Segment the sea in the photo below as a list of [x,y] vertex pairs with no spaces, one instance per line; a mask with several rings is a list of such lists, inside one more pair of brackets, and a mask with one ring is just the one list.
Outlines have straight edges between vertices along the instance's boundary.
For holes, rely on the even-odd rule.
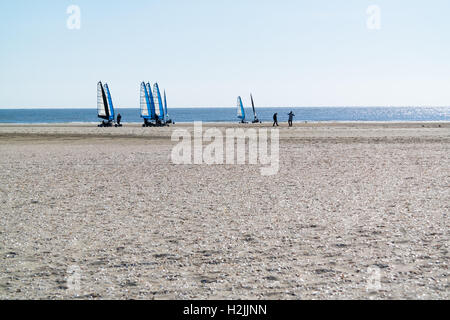
[[[289,111],[295,113],[294,122],[352,122],[357,121],[372,122],[390,122],[445,121],[450,121],[450,107],[297,107],[291,108],[276,107],[272,108],[257,108],[257,117],[264,122],[272,122],[274,113],[278,113],[279,122],[287,121]],[[86,123],[99,122],[96,109],[0,109],[0,123],[32,124],[59,123]],[[198,121],[207,122],[238,122],[236,108],[205,108],[169,108],[169,117],[176,123],[181,123]],[[116,114],[122,114],[122,123],[138,123],[142,122],[139,109],[123,108],[116,108]],[[246,109],[246,121],[253,121],[253,114],[251,109]]]

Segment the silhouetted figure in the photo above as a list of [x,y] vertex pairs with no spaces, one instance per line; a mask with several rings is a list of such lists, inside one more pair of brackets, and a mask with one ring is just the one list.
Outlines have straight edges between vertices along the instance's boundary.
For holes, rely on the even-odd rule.
[[120,126],[121,125],[121,121],[122,117],[120,113],[117,115],[117,125]]
[[289,116],[288,123],[289,127],[292,127],[293,123],[293,118],[295,115],[292,111],[287,115]]
[[273,122],[274,120],[273,126],[279,126],[277,117],[277,113],[276,112],[273,116]]

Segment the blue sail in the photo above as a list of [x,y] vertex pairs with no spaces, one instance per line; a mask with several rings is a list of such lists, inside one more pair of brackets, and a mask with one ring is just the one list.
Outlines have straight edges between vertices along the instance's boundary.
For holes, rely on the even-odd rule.
[[166,93],[165,89],[164,92],[164,100],[165,116],[166,119],[164,120],[167,122],[169,119],[167,104]]
[[151,85],[149,82],[146,85],[147,93],[149,97],[150,105],[150,115],[152,120],[155,120],[155,115],[156,113],[154,99],[152,92]]
[[243,121],[245,120],[245,112],[242,101],[241,97],[239,96],[237,100],[237,117]]
[[164,110],[164,108],[160,92],[158,84],[159,83],[155,83],[154,86],[154,93],[153,91],[154,98],[158,106],[155,106],[156,110],[156,113],[161,121],[165,121]]
[[105,82],[104,86],[106,93],[108,102],[109,114],[109,119],[110,121],[115,119],[114,110],[114,109],[110,92],[107,82],[106,84]]

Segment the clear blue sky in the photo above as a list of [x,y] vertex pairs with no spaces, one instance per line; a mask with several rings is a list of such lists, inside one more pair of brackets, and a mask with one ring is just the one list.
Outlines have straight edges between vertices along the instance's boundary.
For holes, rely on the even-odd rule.
[[[62,1],[48,0],[32,1],[0,1],[0,107],[96,107],[96,82],[101,80],[109,83],[116,107],[139,107],[139,85],[142,80],[159,83],[168,93],[170,107],[209,106],[234,106],[237,95],[242,95],[248,105],[248,95],[252,91],[258,106],[450,106],[450,0],[282,0],[278,1],[254,0],[142,0],[128,1],[84,0]],[[81,30],[69,30],[66,26],[68,5],[79,5],[81,12]],[[378,5],[381,10],[381,30],[369,30],[366,25],[368,17],[366,10],[371,5]]]

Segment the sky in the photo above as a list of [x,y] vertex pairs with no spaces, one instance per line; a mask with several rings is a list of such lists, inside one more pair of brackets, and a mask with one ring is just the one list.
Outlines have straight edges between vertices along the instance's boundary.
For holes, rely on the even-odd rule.
[[[39,0],[0,1],[0,108],[56,107],[65,108],[96,108],[96,83],[101,80],[108,83],[116,107],[139,107],[139,86],[142,81],[158,82],[161,88],[166,89],[169,107],[232,107],[240,94],[248,105],[250,92],[259,107],[332,106],[450,106],[450,0],[278,0],[154,0],[110,1],[102,0]],[[79,19],[67,11],[72,4],[80,9]],[[80,28],[73,28],[78,20]]]

